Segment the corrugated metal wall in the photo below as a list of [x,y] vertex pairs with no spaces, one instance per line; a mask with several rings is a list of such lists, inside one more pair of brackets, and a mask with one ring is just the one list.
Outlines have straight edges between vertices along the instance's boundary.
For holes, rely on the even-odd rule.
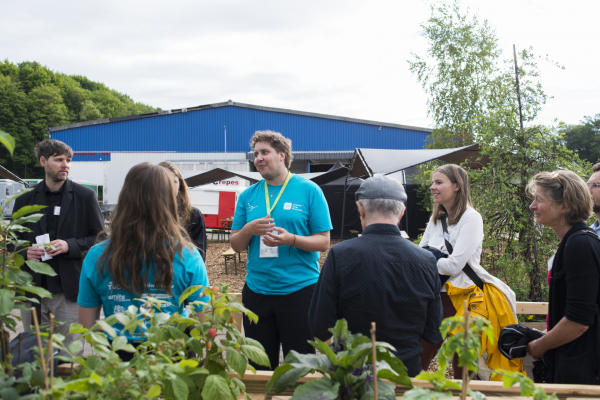
[[201,153],[224,152],[224,126],[227,126],[227,152],[245,152],[249,150],[249,140],[256,130],[272,130],[280,132],[293,141],[293,151],[351,151],[358,147],[392,149],[420,149],[424,147],[427,132],[332,119],[240,107],[234,105],[165,115],[74,128],[52,132],[51,137],[67,143],[77,152],[120,152],[124,151],[147,152],[171,152]]
[[[103,186],[103,190],[104,202],[110,204],[116,204],[127,173],[136,164],[147,161],[157,164],[163,161],[167,160],[176,162],[182,160],[194,162],[204,161],[209,163],[204,168],[211,169],[219,167],[223,168],[227,161],[244,166],[243,171],[249,170],[249,163],[245,158],[245,154],[240,153],[236,155],[232,154],[214,153],[168,153],[164,152],[142,153],[122,153],[114,152],[110,162],[85,162],[87,161],[72,162],[70,177],[77,179],[92,181]],[[101,176],[104,178],[100,181],[96,181]],[[214,161],[213,165],[209,161]],[[147,195],[151,198],[151,194]]]

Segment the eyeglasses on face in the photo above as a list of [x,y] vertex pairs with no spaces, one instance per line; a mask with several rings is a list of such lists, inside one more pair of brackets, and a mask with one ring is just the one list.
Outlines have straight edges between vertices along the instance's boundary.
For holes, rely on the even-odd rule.
[[598,189],[600,187],[600,183],[596,182],[590,182],[588,183],[587,184],[587,185],[590,190],[593,189]]

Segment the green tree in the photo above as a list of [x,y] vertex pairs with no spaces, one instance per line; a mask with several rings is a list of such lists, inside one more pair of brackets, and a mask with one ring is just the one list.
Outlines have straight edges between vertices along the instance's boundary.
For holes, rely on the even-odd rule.
[[64,103],[59,89],[54,86],[44,85],[32,89],[28,96],[29,100],[28,108],[30,116],[29,126],[36,141],[40,141],[48,137],[48,128],[50,127],[63,125],[68,123],[68,111]]
[[[33,164],[34,158],[30,150],[35,142],[29,128],[28,99],[27,95],[22,91],[20,91],[17,81],[13,81],[10,75],[0,75],[0,129],[11,133],[15,140],[16,146],[13,156],[3,147],[0,147],[0,164],[20,176],[26,177],[27,173],[27,165]],[[29,170],[30,175],[35,171]]]
[[[548,127],[536,123],[536,118],[547,98],[540,83],[537,59],[530,49],[518,53],[518,71],[524,127],[520,124],[520,111],[515,81],[514,59],[501,60],[495,34],[486,21],[480,23],[477,18],[461,11],[459,1],[450,4],[439,3],[432,5],[432,16],[423,26],[428,45],[428,59],[418,58],[409,62],[412,70],[429,95],[429,115],[434,119],[436,128],[430,139],[429,148],[456,147],[474,142],[479,144],[488,163],[485,167],[470,171],[471,192],[475,207],[483,216],[485,237],[482,265],[507,282],[522,300],[540,301],[546,298],[546,261],[556,246],[556,236],[548,229],[536,225],[529,207],[531,199],[525,189],[530,178],[537,172],[546,170],[569,169],[581,174],[588,166],[562,144],[556,127]],[[437,165],[429,164],[424,167],[419,178],[421,182],[429,182],[429,172]]]
[[578,125],[567,126],[564,130],[563,140],[567,148],[577,151],[580,157],[581,158],[593,163],[600,161],[600,114],[596,114],[593,118],[588,116],[584,117],[584,120]]
[[22,177],[37,178],[43,177],[43,172],[33,154],[34,144],[48,137],[48,128],[65,124],[152,112],[159,110],[139,102],[135,102],[127,95],[111,89],[101,83],[92,81],[85,76],[57,73],[36,62],[24,62],[16,65],[5,59],[0,65],[0,128],[13,136],[17,144],[14,157],[8,157],[7,151],[0,147],[0,164]]
[[408,60],[410,69],[429,96],[427,103],[428,114],[434,121],[435,125],[429,143],[429,148],[451,148],[472,144],[476,134],[476,126],[465,124],[488,109],[487,96],[497,74],[497,63],[500,59],[501,53],[497,44],[498,40],[493,29],[489,25],[487,21],[480,22],[475,14],[471,16],[462,12],[458,0],[451,4],[443,2],[431,4],[431,16],[428,21],[421,25],[428,47],[425,57],[412,52],[412,60]]

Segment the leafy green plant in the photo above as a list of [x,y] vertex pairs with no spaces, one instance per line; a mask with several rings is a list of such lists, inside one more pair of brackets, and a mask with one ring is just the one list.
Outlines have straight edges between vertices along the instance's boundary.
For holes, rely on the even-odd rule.
[[[266,395],[270,392],[273,386],[276,393],[280,393],[287,388],[293,387],[298,379],[310,373],[319,372],[324,376],[320,379],[312,380],[297,387],[294,392],[292,399],[359,399],[364,400],[373,398],[373,359],[372,352],[373,348],[371,339],[361,334],[353,334],[349,332],[346,319],[340,319],[330,331],[334,337],[330,345],[316,338],[309,342],[320,354],[300,354],[292,350],[286,357],[283,364],[276,369],[266,386]],[[384,342],[376,342],[378,390],[378,399],[395,399],[395,387],[380,380],[386,379],[396,383],[408,386],[412,386],[405,367],[401,360],[397,359],[390,351],[395,351],[394,347]]]
[[[13,213],[11,220],[1,220],[0,225],[0,263],[1,267],[0,286],[0,349],[2,353],[1,368],[9,376],[13,376],[13,368],[10,361],[11,357],[9,349],[9,336],[7,329],[15,332],[16,325],[20,317],[10,313],[16,309],[30,311],[23,302],[30,302],[39,303],[38,299],[26,297],[31,293],[43,298],[51,296],[50,292],[32,284],[32,276],[20,268],[25,264],[35,272],[51,276],[57,275],[50,266],[44,263],[25,259],[21,253],[29,246],[29,241],[18,240],[17,232],[32,232],[24,224],[37,222],[44,215],[36,212],[46,207],[44,206],[33,205],[23,207]],[[0,141],[12,155],[15,143],[13,138],[5,132],[0,131]],[[1,211],[3,216],[7,206],[17,198],[32,189],[27,189],[6,198]]]
[[[467,388],[463,392],[475,400],[487,398],[483,393],[468,388],[468,377],[461,383],[446,378],[448,363],[456,354],[458,358],[458,364],[471,373],[469,377],[473,378],[479,371],[486,371],[496,375],[501,375],[506,388],[519,384],[522,396],[533,396],[535,400],[557,400],[556,395],[547,395],[543,388],[536,387],[533,381],[520,372],[512,372],[500,370],[492,370],[479,367],[482,338],[484,334],[491,343],[495,340],[493,327],[487,320],[477,317],[454,316],[443,320],[440,330],[445,340],[437,355],[439,369],[433,372],[423,371],[415,378],[419,380],[426,380],[432,384],[433,390],[419,387],[411,389],[404,394],[403,398],[413,400],[432,400],[453,397],[451,390],[460,390]],[[467,334],[465,334],[465,328],[468,324]]]
[[[248,362],[247,358],[260,365],[269,366],[269,360],[261,344],[253,339],[243,337],[235,326],[233,313],[244,312],[254,323],[258,320],[257,316],[248,310],[229,293],[229,284],[219,284],[213,287],[192,286],[179,297],[180,306],[194,291],[202,290],[210,299],[207,303],[193,302],[194,306],[203,305],[207,307],[203,312],[205,317],[203,322],[192,316],[170,315],[159,311],[166,302],[146,297],[146,305],[139,308],[131,306],[125,312],[109,316],[88,330],[77,324],[72,324],[69,332],[81,334],[97,354],[87,357],[75,356],[81,349],[82,343],[78,340],[65,349],[62,335],[54,334],[55,347],[65,350],[70,356],[60,359],[78,363],[81,367],[67,381],[55,380],[53,396],[70,396],[73,391],[88,398],[101,399],[143,399],[161,396],[165,398],[178,400],[197,399],[212,400],[235,399],[246,391],[242,380],[247,370],[256,371]],[[136,348],[129,343],[123,333],[143,329],[147,332],[140,346]],[[123,362],[119,356],[119,350],[133,354],[131,361]],[[216,334],[218,330],[224,332],[226,336],[219,341]],[[112,327],[119,324],[120,334]]]

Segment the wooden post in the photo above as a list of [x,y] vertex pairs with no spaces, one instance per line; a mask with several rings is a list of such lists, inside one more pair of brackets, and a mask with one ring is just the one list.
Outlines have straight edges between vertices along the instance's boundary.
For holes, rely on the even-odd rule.
[[[463,365],[462,374],[462,397],[461,395],[462,400],[466,400],[467,391],[468,385],[468,370],[467,365]],[[464,334],[465,338],[465,352],[467,349],[467,344],[466,342],[468,338],[469,326],[469,320],[470,314],[467,301],[465,299],[464,304],[464,310],[465,332]]]
[[377,370],[377,361],[376,338],[376,323],[372,321],[372,327],[370,331],[371,335],[372,347],[372,361],[374,390],[374,399],[377,400],[378,398],[378,393]]
[[50,313],[49,337],[48,346],[47,360],[48,360],[50,375],[50,389],[54,388],[53,387],[53,377],[54,373],[53,364],[53,333],[54,321],[54,317],[53,313]]
[[32,314],[32,318],[34,323],[38,345],[39,354],[40,358],[42,371],[43,375],[44,389],[42,392],[42,400],[46,399],[45,398],[46,392],[48,389],[48,385],[47,366],[44,358],[44,354],[40,332],[36,311],[34,306],[31,309]]

